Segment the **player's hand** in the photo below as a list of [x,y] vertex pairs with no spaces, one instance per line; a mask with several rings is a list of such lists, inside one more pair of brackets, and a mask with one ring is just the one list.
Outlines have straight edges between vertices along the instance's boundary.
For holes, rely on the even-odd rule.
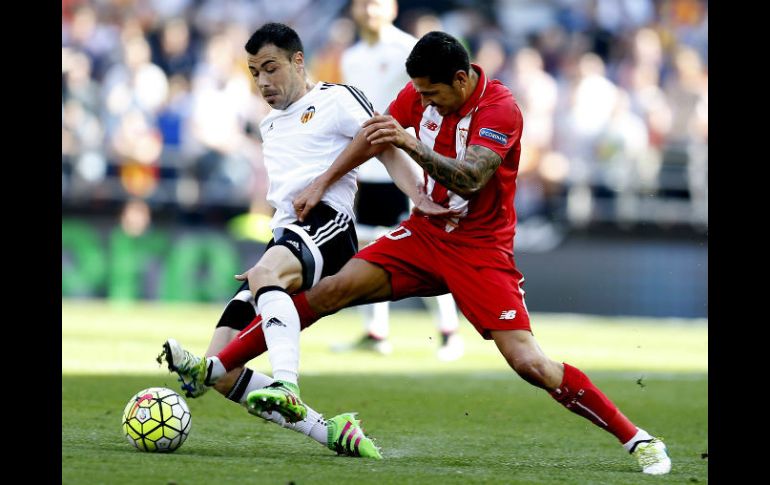
[[405,148],[412,137],[406,131],[391,115],[381,115],[375,111],[374,116],[363,123],[362,128],[369,143],[374,144],[390,143],[399,148]]
[[246,281],[248,278],[248,271],[245,272],[240,274],[238,274],[234,275],[234,278],[239,281]]
[[257,281],[252,281],[250,275],[256,267],[257,266],[253,266],[253,267],[243,273],[234,275],[234,278],[238,281],[248,281],[250,290],[253,298],[255,298],[256,294],[256,288],[259,288],[259,285]]
[[302,222],[309,213],[321,200],[326,188],[324,184],[320,179],[316,179],[293,200],[293,206],[297,214],[298,220]]
[[445,220],[445,222],[453,227],[458,227],[458,223],[452,219],[459,217],[462,213],[462,211],[442,206],[434,202],[424,191],[422,187],[419,187],[419,193],[417,200],[413,200],[414,206],[411,211],[417,215],[427,217],[437,217]]

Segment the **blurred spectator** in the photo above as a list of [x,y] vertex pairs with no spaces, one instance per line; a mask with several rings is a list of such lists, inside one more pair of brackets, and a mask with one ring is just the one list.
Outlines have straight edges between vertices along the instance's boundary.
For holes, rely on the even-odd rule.
[[122,114],[119,119],[117,127],[110,137],[110,146],[114,159],[118,166],[118,171],[123,188],[129,194],[139,197],[149,197],[157,187],[159,175],[158,164],[162,148],[162,139],[159,131],[148,122],[144,114],[138,109],[134,108]]
[[92,115],[98,115],[101,107],[100,98],[100,87],[98,83],[92,79],[92,70],[91,59],[82,52],[75,50],[68,49],[63,52],[62,65],[64,78],[63,87],[63,98],[67,101],[73,100],[77,102]]
[[341,18],[334,21],[331,27],[329,37],[325,45],[318,50],[316,55],[310,63],[310,76],[315,81],[322,81],[334,83],[342,83],[344,79],[341,69],[342,56],[345,50],[353,44],[356,30],[353,21],[347,18]]
[[150,62],[150,48],[146,39],[138,35],[125,35],[122,41],[123,63],[112,66],[106,74],[102,84],[105,102],[108,114],[108,131],[112,130],[113,126],[122,115],[133,108],[138,109],[146,116],[153,116],[166,99],[168,88],[167,78],[161,68]]
[[509,69],[507,55],[505,46],[498,36],[490,35],[485,35],[482,38],[475,53],[475,63],[481,66],[490,78],[497,79],[510,86],[510,77],[508,73]]
[[675,73],[668,81],[664,88],[672,108],[672,121],[665,147],[664,162],[671,164],[684,164],[687,188],[693,207],[693,214],[697,221],[703,221],[707,216],[707,153],[708,116],[707,111],[708,78],[703,64],[697,51],[688,47],[679,47],[674,56]]
[[168,77],[180,74],[189,79],[191,76],[197,61],[194,50],[191,45],[191,33],[187,22],[182,18],[177,17],[168,20],[163,26],[161,30],[158,51],[155,56],[155,63],[160,66]]
[[523,48],[516,53],[512,71],[511,89],[518,102],[526,122],[522,135],[522,150],[519,165],[517,196],[517,217],[525,219],[534,215],[545,215],[554,209],[548,206],[548,199],[553,190],[552,184],[561,184],[563,180],[555,180],[543,177],[540,171],[541,161],[553,150],[554,116],[558,98],[557,82],[544,69],[543,59],[537,51],[531,48]]
[[567,156],[570,162],[570,168],[568,178],[567,213],[570,221],[577,225],[584,225],[590,222],[594,203],[594,188],[602,176],[595,156],[597,142],[607,127],[617,104],[618,89],[605,75],[605,64],[597,54],[587,53],[580,57],[577,69],[577,75],[568,94],[568,107],[559,129],[559,150]]
[[259,112],[258,103],[252,90],[252,80],[241,64],[242,59],[235,54],[238,48],[242,49],[244,44],[236,47],[235,42],[238,36],[232,32],[214,35],[207,43],[203,62],[198,65],[193,79],[192,104],[190,118],[192,138],[197,149],[193,171],[194,181],[198,184],[199,202],[205,204],[221,204],[234,196],[245,201],[250,197],[251,181],[253,174],[251,157],[258,153],[255,139],[247,134],[247,125],[256,126],[255,113]]
[[602,179],[600,183],[616,193],[614,215],[620,221],[632,220],[637,216],[638,208],[635,195],[638,191],[639,174],[643,169],[649,147],[647,130],[643,120],[632,111],[628,94],[620,89],[615,99],[615,104],[607,128],[602,132],[597,141],[596,152],[596,157],[601,170]]
[[404,30],[410,33],[416,38],[420,38],[429,32],[434,31],[444,31],[443,26],[439,17],[434,12],[417,9],[409,12],[404,12],[399,16],[403,19]]
[[119,40],[119,31],[115,26],[100,22],[94,8],[89,5],[80,5],[74,9],[71,22],[62,23],[62,46],[79,50],[87,54],[91,61],[95,79],[100,80],[111,60],[110,54],[118,50]]
[[138,237],[145,233],[151,222],[151,211],[147,203],[143,199],[132,198],[127,201],[122,210],[120,218],[120,226],[124,233],[132,237]]
[[185,165],[183,157],[190,143],[187,122],[190,117],[192,100],[189,81],[185,76],[178,74],[170,77],[168,95],[166,100],[158,112],[156,123],[163,139],[163,151],[162,158],[166,165],[181,166]]

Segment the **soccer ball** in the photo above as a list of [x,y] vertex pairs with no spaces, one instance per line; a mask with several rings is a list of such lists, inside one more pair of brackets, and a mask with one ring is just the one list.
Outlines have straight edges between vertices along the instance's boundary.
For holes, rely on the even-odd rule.
[[187,404],[181,396],[172,390],[160,387],[152,387],[139,392],[131,398],[124,409],[122,425],[123,431],[128,441],[139,450],[151,452],[172,452],[180,447],[186,439],[191,429],[191,415]]

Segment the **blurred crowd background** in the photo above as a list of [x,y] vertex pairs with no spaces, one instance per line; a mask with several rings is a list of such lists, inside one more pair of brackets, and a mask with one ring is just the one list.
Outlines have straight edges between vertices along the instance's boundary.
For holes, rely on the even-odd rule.
[[[708,225],[708,6],[704,0],[400,0],[396,26],[418,37],[432,30],[444,30],[463,41],[477,64],[509,86],[524,112],[523,146],[516,203],[522,223],[538,221],[574,228],[595,224],[668,227],[681,226],[704,233]],[[346,0],[62,0],[62,214],[119,216],[127,221],[161,217],[192,224],[229,218],[245,211],[270,214],[264,200],[266,182],[258,124],[269,109],[258,94],[246,66],[243,46],[253,30],[269,20],[294,26],[304,41],[311,79],[340,83],[340,55],[358,39]]]

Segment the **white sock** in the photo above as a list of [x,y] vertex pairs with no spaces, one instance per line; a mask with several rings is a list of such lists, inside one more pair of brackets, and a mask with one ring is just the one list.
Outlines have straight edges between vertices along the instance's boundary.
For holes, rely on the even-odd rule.
[[299,344],[300,326],[298,313],[286,291],[272,290],[261,294],[257,301],[259,312],[262,316],[263,322],[262,326],[268,350],[268,355],[273,371],[273,379],[287,381],[296,385],[298,380],[299,356]]
[[[314,439],[325,446],[327,445],[328,434],[326,422],[321,414],[310,407],[306,403],[307,415],[306,419],[295,423],[288,423],[283,416],[274,411],[270,413],[262,413],[261,417],[269,421],[271,421],[285,428],[301,433]],[[239,402],[242,406],[247,407],[247,397],[250,392],[268,386],[274,382],[274,379],[264,374],[252,371],[249,381],[241,395]],[[239,388],[239,383],[235,382],[234,389]]]
[[[243,406],[246,407],[248,394],[253,391],[268,386],[274,382],[273,378],[261,373],[246,368],[239,376],[229,393],[225,397],[231,400],[236,401]],[[248,379],[248,382],[244,384],[242,380]]]
[[446,334],[453,333],[457,331],[459,327],[459,322],[456,305],[454,299],[450,293],[432,298],[424,298],[423,300],[427,307],[432,313],[436,326],[441,333]]
[[293,423],[287,422],[284,417],[275,411],[268,413],[262,413],[260,417],[273,422],[283,427],[308,436],[327,447],[328,433],[326,421],[323,419],[323,415],[306,405],[307,411],[307,416],[304,420]]
[[206,358],[207,362],[207,368],[211,370],[207,380],[207,385],[213,385],[220,377],[224,376],[227,372],[223,365],[218,357],[214,356]]
[[654,436],[652,436],[644,430],[637,427],[637,433],[627,442],[623,444],[624,449],[630,453],[634,447],[637,442],[642,441],[652,440]]
[[368,305],[361,306],[361,312],[364,313],[364,325],[367,333],[377,338],[383,339],[387,339],[389,335],[389,302],[380,302]]

